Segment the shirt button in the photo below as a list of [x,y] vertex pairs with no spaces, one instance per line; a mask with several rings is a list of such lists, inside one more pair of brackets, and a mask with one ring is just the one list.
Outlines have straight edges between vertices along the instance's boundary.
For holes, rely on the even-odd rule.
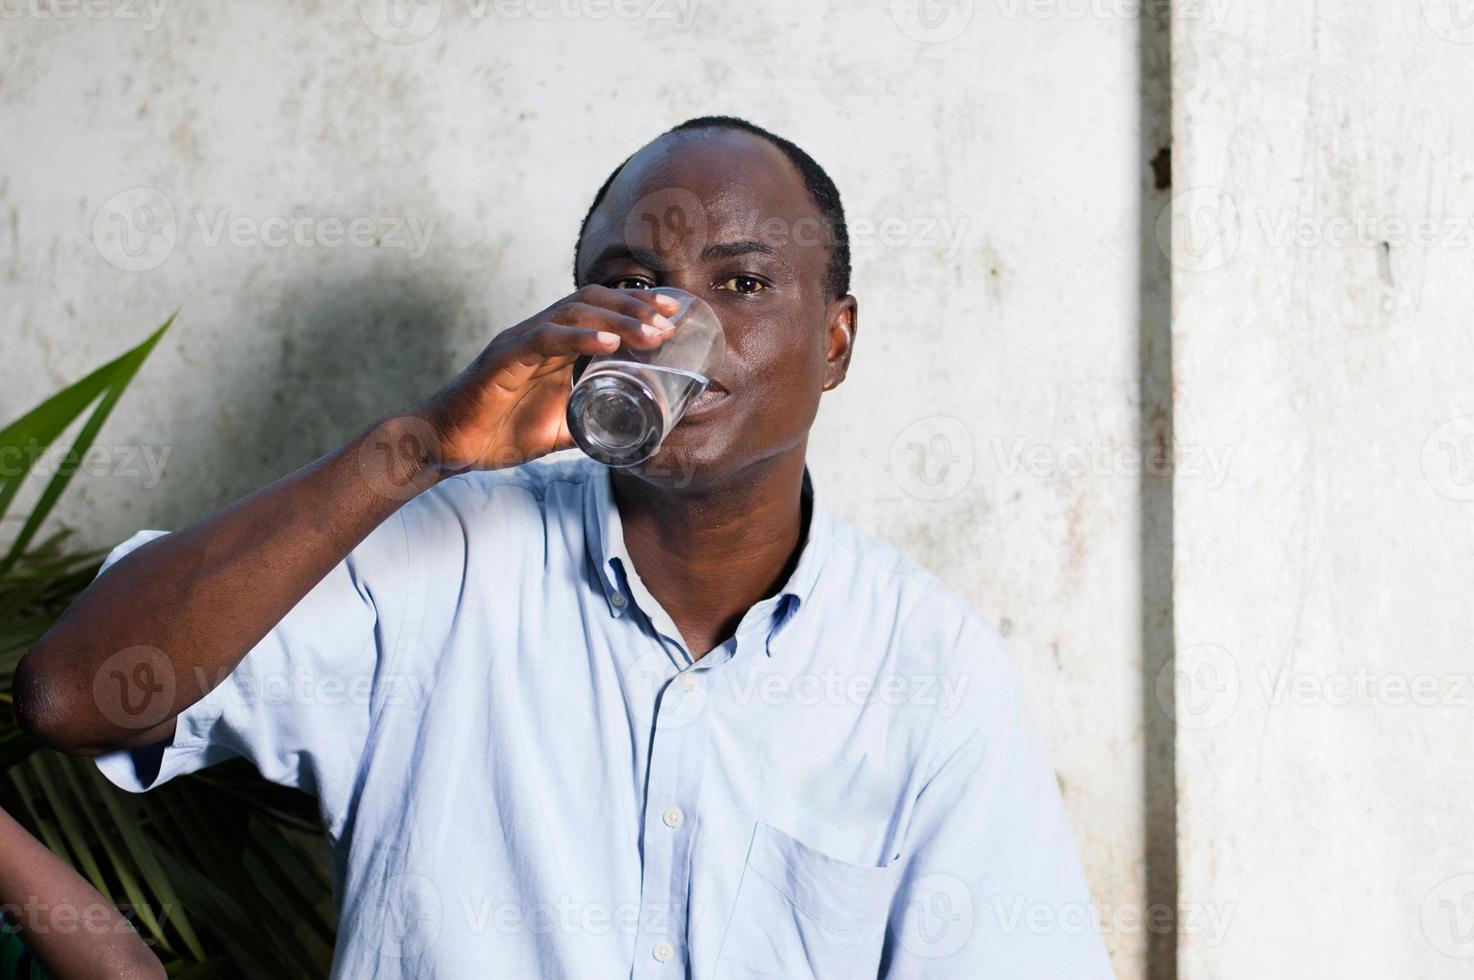
[[659,942],[653,947],[652,954],[655,959],[662,963],[670,961],[674,955],[674,949],[671,944],[664,942]]
[[677,828],[682,824],[684,817],[683,811],[676,807],[670,807],[664,811],[662,818],[664,823],[669,827],[673,829]]
[[690,673],[684,673],[681,677],[681,685],[684,691],[691,692],[696,689],[698,682],[695,676]]
[[615,592],[612,598],[613,605],[618,608],[622,608],[626,605],[626,600],[622,593]]

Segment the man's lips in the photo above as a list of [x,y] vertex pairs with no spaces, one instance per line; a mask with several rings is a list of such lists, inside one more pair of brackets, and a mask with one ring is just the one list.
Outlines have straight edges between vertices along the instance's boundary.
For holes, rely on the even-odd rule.
[[719,382],[713,380],[706,389],[691,402],[680,420],[684,421],[688,418],[701,416],[722,403],[729,397],[729,391]]

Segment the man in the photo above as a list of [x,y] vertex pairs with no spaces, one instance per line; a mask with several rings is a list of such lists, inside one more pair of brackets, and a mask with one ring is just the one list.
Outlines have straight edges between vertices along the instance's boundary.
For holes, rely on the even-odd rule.
[[[16,673],[25,723],[58,747],[90,755],[118,785],[140,791],[230,756],[248,757],[268,778],[315,793],[334,854],[340,925],[335,977],[1093,977],[1110,975],[1046,750],[997,633],[959,597],[904,557],[830,514],[804,460],[821,394],[844,381],[858,326],[840,198],[828,176],[798,147],[744,121],[720,116],[685,122],[627,159],[598,193],[575,250],[577,292],[495,337],[470,367],[416,408],[185,530],[130,540]],[[705,298],[722,321],[728,351],[709,398],[685,417],[647,464],[614,471],[585,458],[528,462],[573,444],[563,423],[568,391],[581,357],[662,343],[673,307],[649,288],[671,285]]]

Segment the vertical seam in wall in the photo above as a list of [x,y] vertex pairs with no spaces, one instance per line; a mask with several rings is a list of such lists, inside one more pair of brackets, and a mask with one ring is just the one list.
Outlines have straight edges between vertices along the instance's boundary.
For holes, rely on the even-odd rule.
[[1176,743],[1171,664],[1175,652],[1173,575],[1174,545],[1173,482],[1172,261],[1158,231],[1159,217],[1171,202],[1172,118],[1171,2],[1143,3],[1139,21],[1139,84],[1141,179],[1138,353],[1138,438],[1143,460],[1140,481],[1141,708],[1143,731],[1144,840],[1146,909],[1143,921],[1158,921],[1159,909],[1169,909],[1172,928],[1147,930],[1146,980],[1178,980],[1178,893]]

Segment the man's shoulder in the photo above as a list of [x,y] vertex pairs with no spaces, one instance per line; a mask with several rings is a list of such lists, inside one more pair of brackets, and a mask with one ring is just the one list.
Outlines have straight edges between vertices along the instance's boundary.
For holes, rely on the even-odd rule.
[[937,665],[947,670],[972,669],[984,663],[999,669],[1007,669],[1006,643],[994,623],[965,596],[898,547],[863,530],[846,519],[831,516],[832,545],[830,554],[837,567],[831,569],[836,580],[847,580],[850,588],[867,602],[880,603],[895,610],[894,636],[897,644],[908,652],[934,651],[944,662]]
[[916,709],[952,734],[943,735],[947,740],[973,738],[1007,722],[1023,693],[1021,677],[999,630],[972,602],[899,548],[864,531],[848,521],[836,518],[832,524],[831,568],[825,572],[831,587],[846,590],[842,600],[850,610],[867,610],[861,629],[877,641],[875,669],[893,689],[915,696]]

